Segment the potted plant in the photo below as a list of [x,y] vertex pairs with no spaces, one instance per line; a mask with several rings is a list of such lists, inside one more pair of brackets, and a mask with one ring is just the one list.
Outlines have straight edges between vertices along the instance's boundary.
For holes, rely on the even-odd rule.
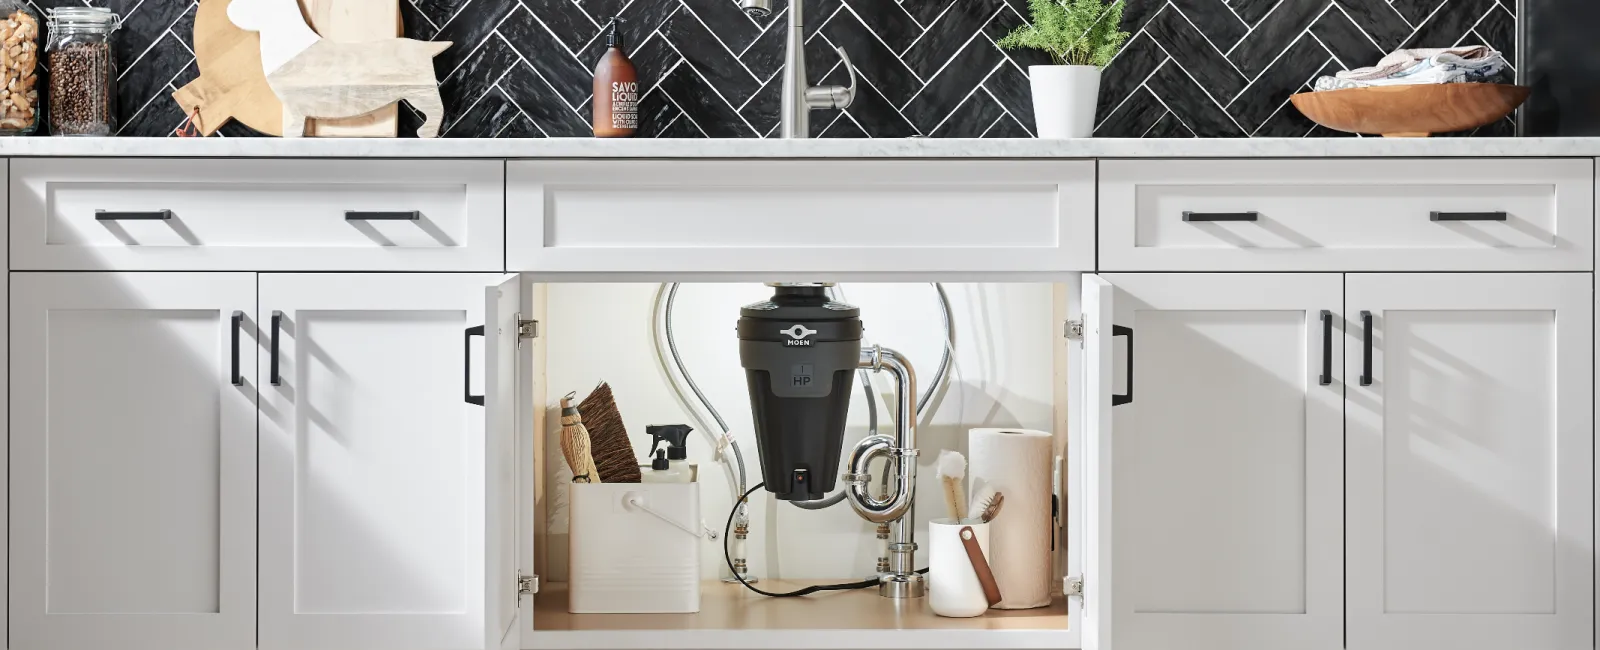
[[1091,136],[1093,131],[1101,70],[1118,52],[1130,34],[1119,29],[1126,0],[1117,0],[1108,6],[1103,0],[1030,0],[1032,24],[1019,27],[997,43],[1003,49],[1028,48],[1042,50],[1050,55],[1056,65],[1033,65],[1029,67],[1037,133],[1040,138],[1078,138]]

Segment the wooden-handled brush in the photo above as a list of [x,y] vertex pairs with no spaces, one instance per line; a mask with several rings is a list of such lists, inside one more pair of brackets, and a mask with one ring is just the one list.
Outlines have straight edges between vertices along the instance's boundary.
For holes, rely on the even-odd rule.
[[575,397],[575,393],[569,393],[561,399],[562,415],[561,446],[563,454],[573,472],[573,482],[600,483],[599,474],[591,453],[590,436],[582,421],[582,417],[577,408],[570,403]]
[[967,463],[963,455],[958,452],[946,450],[940,452],[937,468],[942,486],[942,490],[952,522],[960,522],[967,510],[965,503],[965,497],[963,483]]

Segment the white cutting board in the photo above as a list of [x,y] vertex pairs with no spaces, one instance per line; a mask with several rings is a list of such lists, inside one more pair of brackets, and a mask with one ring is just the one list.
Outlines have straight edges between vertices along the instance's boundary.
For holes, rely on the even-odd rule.
[[[398,0],[299,0],[301,9],[314,31],[324,38],[337,41],[356,42],[389,38],[403,35]],[[375,111],[355,117],[336,119],[314,119],[309,121],[307,135],[319,137],[395,137],[397,133],[397,104],[392,104]]]

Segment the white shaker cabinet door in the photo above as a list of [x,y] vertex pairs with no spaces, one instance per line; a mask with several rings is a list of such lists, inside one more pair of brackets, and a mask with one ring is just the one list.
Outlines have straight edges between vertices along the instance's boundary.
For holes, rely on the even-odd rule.
[[[259,315],[263,326],[261,452],[260,647],[269,650],[340,650],[389,649],[472,650],[498,645],[515,616],[514,556],[485,527],[503,527],[504,498],[515,498],[490,481],[514,481],[487,467],[486,443],[504,455],[511,435],[485,437],[486,423],[511,428],[516,417],[485,412],[509,407],[500,361],[486,373],[485,353],[508,356],[503,335],[485,343],[485,286],[500,284],[499,276],[476,274],[263,274]],[[496,566],[508,555],[513,566]]]
[[1354,274],[1347,277],[1347,405],[1348,647],[1352,650],[1410,650],[1415,648],[1564,650],[1593,647],[1593,384],[1592,275],[1574,274]]
[[255,647],[256,408],[254,275],[242,273],[12,273],[11,278],[11,522],[10,647],[51,650],[122,648],[131,650],[244,649]]
[[1114,548],[1110,632],[1116,650],[1303,650],[1340,648],[1342,626],[1342,334],[1342,277],[1334,274],[1100,274],[1116,291],[1112,320],[1114,368],[1111,391],[1110,494],[1099,499],[1113,514],[1110,539],[1100,541]]

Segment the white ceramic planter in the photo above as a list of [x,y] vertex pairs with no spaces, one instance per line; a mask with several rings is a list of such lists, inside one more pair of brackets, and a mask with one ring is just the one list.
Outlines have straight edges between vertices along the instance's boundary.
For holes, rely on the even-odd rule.
[[1087,138],[1092,136],[1101,72],[1098,66],[1070,65],[1035,65],[1029,67],[1037,134],[1041,139]]

